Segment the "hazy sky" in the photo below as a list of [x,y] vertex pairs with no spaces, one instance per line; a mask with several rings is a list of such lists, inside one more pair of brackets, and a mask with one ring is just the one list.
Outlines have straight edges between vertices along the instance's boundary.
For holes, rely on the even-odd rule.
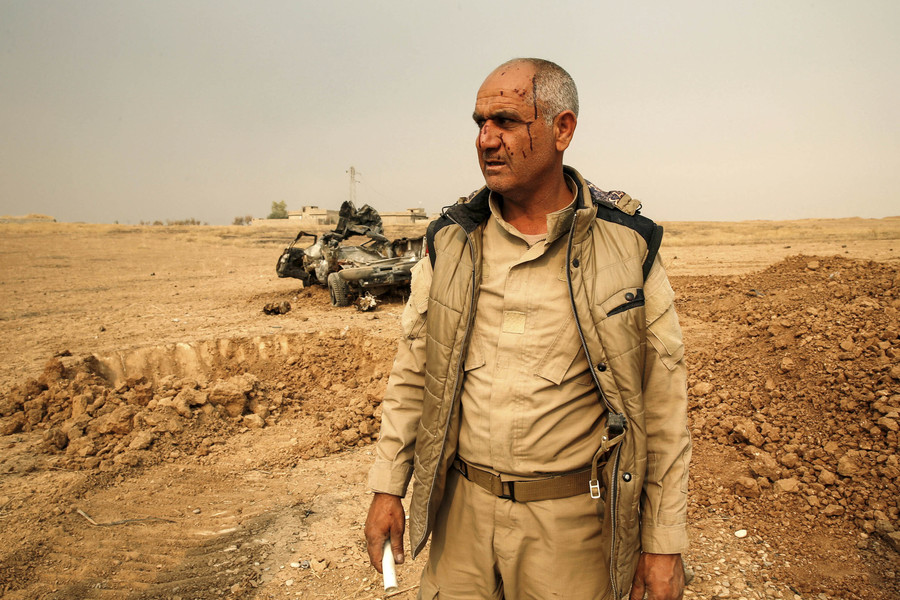
[[63,221],[118,222],[195,218],[214,224],[228,224],[238,215],[266,216],[273,201],[333,208],[349,196],[349,166],[359,170],[357,200],[387,211],[422,205],[430,214],[483,184],[473,151],[476,128],[470,119],[477,87],[494,66],[514,56],[537,56],[556,61],[571,73],[579,88],[582,112],[566,161],[603,189],[621,189],[644,202],[644,214],[658,220],[722,220],[899,215],[900,199],[900,3],[896,0],[627,2],[469,1],[274,1],[0,0],[0,214],[45,213]]

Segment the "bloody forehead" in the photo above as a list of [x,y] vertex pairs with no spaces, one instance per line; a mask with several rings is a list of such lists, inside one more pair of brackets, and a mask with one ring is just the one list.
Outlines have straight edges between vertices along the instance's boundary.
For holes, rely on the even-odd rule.
[[535,79],[534,69],[525,65],[508,67],[495,71],[489,75],[482,85],[479,91],[479,96],[484,92],[505,95],[511,94],[523,99],[530,94],[534,88]]
[[524,111],[527,107],[536,120],[538,113],[536,87],[536,80],[533,69],[519,68],[508,68],[496,71],[489,76],[482,85],[477,94],[475,115],[482,113],[486,110],[492,114],[502,110]]

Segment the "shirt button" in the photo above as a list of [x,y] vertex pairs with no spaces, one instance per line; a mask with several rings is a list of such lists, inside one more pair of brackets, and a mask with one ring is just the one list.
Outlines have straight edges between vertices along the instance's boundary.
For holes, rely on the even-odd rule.
[[632,292],[627,292],[625,295],[625,299],[630,302],[630,301],[634,300],[635,296]]
[[574,268],[578,268],[580,264],[580,262],[578,258],[574,258],[572,261],[572,265]]
[[599,372],[605,372],[607,369],[607,365],[604,363],[601,363],[597,364],[596,369]]
[[627,472],[625,472],[622,477],[625,482],[630,482],[632,478],[632,477],[631,473]]

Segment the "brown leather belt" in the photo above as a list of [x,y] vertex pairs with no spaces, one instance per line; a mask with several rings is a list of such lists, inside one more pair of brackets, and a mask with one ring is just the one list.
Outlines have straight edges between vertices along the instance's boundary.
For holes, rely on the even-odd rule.
[[524,502],[566,498],[582,494],[590,493],[591,467],[578,471],[538,480],[505,482],[501,481],[500,476],[474,466],[456,458],[453,465],[466,479],[498,497],[518,502]]

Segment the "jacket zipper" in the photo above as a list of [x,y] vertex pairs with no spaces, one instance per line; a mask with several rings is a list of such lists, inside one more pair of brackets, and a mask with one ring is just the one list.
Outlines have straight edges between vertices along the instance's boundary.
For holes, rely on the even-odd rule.
[[[566,255],[566,277],[572,309],[578,334],[587,359],[595,386],[609,414],[618,414],[611,405],[602,390],[583,332],[576,305],[571,275],[572,261],[572,252],[578,215],[578,210],[576,206],[569,234]],[[611,485],[609,497],[609,507],[611,518],[610,560],[609,569],[612,598],[618,599],[618,590],[614,573],[617,523],[617,494],[620,447],[618,444],[614,449],[615,455],[611,477]]]
[[616,582],[614,565],[616,564],[615,552],[616,548],[617,510],[618,472],[619,468],[620,450],[621,446],[617,445],[614,450],[615,454],[611,482],[609,509],[611,512],[611,538],[610,555],[609,572],[612,595],[613,598],[618,598],[618,592]]
[[[472,266],[472,286],[471,301],[469,315],[464,336],[464,347],[467,347],[471,328],[474,320],[475,286],[477,282],[475,268],[475,256],[474,247],[469,233],[452,216],[448,214],[448,218],[462,230],[466,236],[471,258]],[[463,366],[462,352],[458,363],[454,385],[454,392],[451,400],[451,404],[455,401],[460,389],[461,373]],[[444,434],[438,459],[439,465],[444,455],[449,428],[449,424],[452,414],[452,404],[444,426]],[[430,506],[432,502],[434,491],[434,486],[437,480],[436,474],[433,478],[431,488],[428,495],[428,502],[426,506],[426,519],[430,519]],[[416,544],[417,548],[424,543],[426,538],[421,538]],[[424,527],[424,531],[428,531],[428,527]]]

